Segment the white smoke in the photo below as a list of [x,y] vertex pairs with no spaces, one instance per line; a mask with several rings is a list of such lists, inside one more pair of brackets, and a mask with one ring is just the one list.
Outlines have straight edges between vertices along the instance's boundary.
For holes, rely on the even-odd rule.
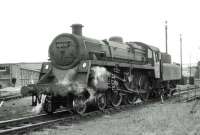
[[97,85],[99,81],[100,82],[105,82],[107,77],[111,74],[105,69],[107,68],[96,66],[98,67],[94,67],[93,66],[92,71],[94,71],[94,84]]
[[3,106],[4,102],[5,101],[1,101],[0,106],[1,108]]
[[106,90],[108,88],[107,84],[108,80],[108,76],[110,76],[110,73],[105,69],[107,68],[101,67],[100,67],[96,66],[98,67],[94,67],[90,70],[92,70],[94,74],[93,73],[94,79],[91,81],[93,81],[92,84],[96,89],[103,90],[101,89]]
[[39,114],[42,110],[46,97],[46,95],[42,94],[41,98],[41,102],[36,105],[32,110],[32,113],[37,114]]
[[83,86],[79,83],[78,82],[74,82],[71,86],[71,91],[75,91],[74,92],[76,95],[83,92],[85,90],[84,86]]
[[63,70],[55,69],[55,67],[53,71],[54,73],[54,74],[56,77],[58,81],[57,85],[58,84],[64,85],[68,85],[72,83],[73,81],[73,79],[76,73],[76,68],[71,69],[67,70]]
[[54,89],[54,93],[57,95],[65,96],[70,92],[77,94],[82,92],[84,90],[84,86],[81,86],[83,85],[76,81],[75,82],[75,78],[77,71],[77,67],[74,68],[66,70],[62,70],[54,68],[53,70],[54,74],[55,75],[58,82],[57,82],[55,87],[58,87]]
[[107,90],[108,88],[107,84],[108,86],[107,80],[108,82],[108,76],[111,74],[105,69],[107,68],[97,66],[96,67],[92,67],[91,69],[93,74],[92,73],[92,78],[94,79],[90,80],[93,82],[89,83],[92,85],[92,89],[91,87],[89,88],[87,88],[88,93],[89,91],[90,96],[87,100],[86,102],[89,102],[95,99],[96,93],[98,89],[98,91],[101,90]]
[[71,69],[67,70],[62,70],[54,68],[53,71],[57,81],[56,85],[54,85],[52,86],[56,88],[52,88],[53,91],[55,95],[65,96],[70,92],[74,93],[76,95],[83,93],[86,89],[87,90],[90,96],[89,97],[87,100],[87,101],[91,101],[95,98],[96,90],[100,91],[103,90],[107,90],[108,88],[108,78],[110,75],[110,74],[105,67],[102,67],[96,66],[91,68],[92,78],[91,82],[89,82],[90,84],[88,88],[86,84],[79,83],[81,82],[76,81],[76,72],[77,74],[76,68]]
[[96,91],[93,90],[95,89],[87,88],[88,91],[90,95],[88,99],[85,101],[88,102],[93,101],[95,98]]

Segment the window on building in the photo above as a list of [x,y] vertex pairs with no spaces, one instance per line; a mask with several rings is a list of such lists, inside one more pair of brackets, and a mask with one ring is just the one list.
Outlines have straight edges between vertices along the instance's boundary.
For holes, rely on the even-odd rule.
[[0,72],[9,72],[9,67],[7,66],[0,66]]

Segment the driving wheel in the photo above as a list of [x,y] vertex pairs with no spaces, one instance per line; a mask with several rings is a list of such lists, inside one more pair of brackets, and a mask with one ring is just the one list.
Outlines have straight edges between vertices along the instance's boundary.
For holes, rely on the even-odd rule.
[[51,113],[55,112],[56,109],[54,104],[53,101],[53,97],[51,96],[46,96],[44,104],[44,111],[49,114],[53,114]]
[[101,111],[105,109],[107,105],[106,95],[104,94],[98,94],[97,96],[97,100],[96,100],[99,111],[100,109]]
[[75,112],[81,115],[85,113],[87,107],[86,102],[86,98],[82,95],[78,95],[80,96],[75,97],[73,101],[73,107]]
[[130,104],[134,104],[134,103],[137,99],[138,97],[136,95],[132,94],[128,94],[127,97],[127,103]]
[[121,105],[123,97],[118,91],[113,91],[111,95],[111,102],[112,106],[117,107]]

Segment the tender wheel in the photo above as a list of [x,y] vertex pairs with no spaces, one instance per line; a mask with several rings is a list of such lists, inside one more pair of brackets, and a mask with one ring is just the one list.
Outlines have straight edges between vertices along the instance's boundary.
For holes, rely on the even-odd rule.
[[112,91],[111,98],[111,102],[112,106],[117,107],[121,105],[123,97],[119,92],[115,91],[113,93]]
[[53,102],[53,97],[51,96],[46,96],[46,98],[44,104],[44,111],[49,114],[53,114],[51,113],[55,112],[56,108],[55,109],[55,104]]
[[84,114],[87,108],[86,101],[85,97],[82,95],[75,97],[73,101],[73,107],[75,112],[81,115]]
[[127,97],[127,103],[130,104],[134,104],[134,103],[137,99],[138,97],[132,94],[128,94]]
[[102,111],[103,110],[106,108],[107,104],[106,95],[104,94],[98,94],[97,99],[96,100],[98,109]]

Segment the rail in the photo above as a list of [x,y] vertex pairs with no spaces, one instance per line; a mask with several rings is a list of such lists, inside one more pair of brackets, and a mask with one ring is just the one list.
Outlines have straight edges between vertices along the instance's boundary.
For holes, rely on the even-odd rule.
[[[75,120],[77,119],[77,120],[81,119],[79,115],[72,115],[72,113],[69,113],[69,115],[66,115],[66,113],[62,113],[59,115],[55,115],[55,112],[53,116],[45,115],[33,116],[25,118],[21,118],[5,121],[0,122],[0,135],[11,134],[17,134],[26,133],[35,130],[43,128],[49,125],[53,125],[54,123],[58,123],[62,121],[64,121],[70,123]],[[106,109],[102,112],[97,110],[97,111],[90,112],[85,114],[83,114],[82,118],[90,118],[93,116],[97,116],[105,114],[111,114],[123,111],[126,111],[130,109],[133,109],[133,106],[135,106],[134,108],[141,106],[144,106],[161,100],[158,99],[150,100],[147,102],[142,102],[136,103],[129,105],[124,105],[117,107],[110,107]],[[194,86],[189,86],[186,88],[177,88],[177,91],[172,98],[175,97],[181,102],[185,94],[186,95],[186,99],[189,99],[192,91],[193,95],[193,96],[197,97],[200,96],[200,87]]]
[[177,93],[174,95],[178,96],[178,102],[186,102],[194,100],[199,97],[200,97],[200,87],[196,85],[189,85],[185,88],[181,88],[181,86],[177,87]]
[[15,94],[15,95],[1,96],[0,97],[0,101],[6,101],[19,98],[22,98],[22,95],[20,94]]

